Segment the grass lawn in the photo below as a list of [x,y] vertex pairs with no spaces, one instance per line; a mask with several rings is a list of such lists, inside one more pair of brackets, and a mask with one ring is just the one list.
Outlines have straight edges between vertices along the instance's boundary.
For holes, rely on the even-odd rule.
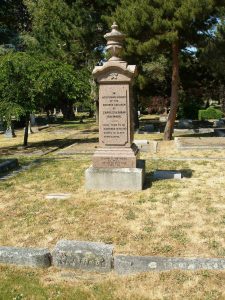
[[[21,164],[28,164],[38,157],[40,159],[38,164],[30,169],[6,181],[0,181],[0,245],[13,246],[47,247],[52,250],[59,239],[98,241],[115,244],[115,253],[138,255],[177,256],[186,257],[225,257],[225,201],[224,190],[225,174],[224,161],[206,159],[212,157],[225,157],[224,150],[208,151],[187,151],[181,152],[175,149],[174,142],[159,142],[157,152],[142,153],[142,158],[146,159],[147,172],[144,191],[134,192],[87,192],[84,188],[84,171],[91,165],[91,156],[86,154],[69,156],[55,156],[57,146],[62,148],[77,143],[87,150],[90,142],[98,144],[96,128],[93,122],[84,124],[76,123],[54,126],[30,136],[30,146],[26,149],[19,147],[22,140],[22,132],[18,132],[18,138],[7,140],[0,135],[0,159],[7,157],[18,157]],[[124,277],[120,277],[113,274],[101,276],[69,271],[62,271],[51,268],[47,270],[38,270],[1,266],[0,291],[0,299],[185,299],[225,299],[222,283],[225,276],[225,272],[163,272]],[[152,172],[157,169],[174,170],[182,170],[185,177],[181,180],[161,180],[155,181],[151,179]],[[45,196],[51,193],[72,193],[72,198],[65,200],[46,200]],[[205,160],[169,161],[166,157],[198,157]],[[136,138],[153,140],[155,135],[137,135]]]
[[68,300],[132,300],[167,299],[194,299],[209,300],[224,299],[225,295],[223,283],[225,279],[225,273],[213,271],[215,272],[202,271],[194,272],[176,271],[142,274],[130,276],[117,276],[114,274],[101,274],[76,272],[67,270],[62,271],[52,268],[45,270],[40,270],[25,268],[0,266],[1,277],[0,280],[0,299],[4,300],[13,299],[20,300],[24,299],[29,300],[53,300],[57,299]]

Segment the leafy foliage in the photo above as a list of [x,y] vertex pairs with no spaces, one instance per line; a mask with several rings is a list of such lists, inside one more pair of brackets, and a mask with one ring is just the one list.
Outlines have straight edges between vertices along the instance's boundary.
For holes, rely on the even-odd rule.
[[[144,66],[157,57],[158,53],[165,56],[171,63],[172,69],[171,92],[171,107],[167,124],[165,129],[164,138],[171,139],[179,101],[179,63],[181,50],[185,50],[189,46],[195,46],[208,35],[208,31],[212,26],[218,22],[218,10],[221,5],[224,6],[223,1],[217,0],[201,0],[197,1],[193,0],[149,0],[121,0],[121,4],[117,7],[115,16],[122,29],[127,35],[126,44],[126,55],[134,58],[139,65],[142,72],[142,77],[140,81],[141,87],[148,82]],[[165,69],[165,64],[161,64],[161,67]]]
[[199,120],[204,120],[215,119],[219,119],[223,117],[223,113],[219,110],[212,107],[210,107],[205,110],[199,110],[199,112],[198,116]]
[[6,51],[11,48],[16,48],[20,46],[20,33],[29,29],[30,24],[28,12],[25,5],[24,6],[23,0],[0,0],[0,48],[1,52]]
[[65,62],[72,64],[79,68],[89,63],[89,61],[95,58],[96,54],[100,55],[100,51],[92,51],[102,43],[105,22],[101,19],[101,15],[110,11],[116,4],[115,0],[90,1],[84,0],[73,1],[69,0],[39,0],[35,1],[29,0],[25,0],[25,2],[32,18],[32,31],[29,35],[29,37],[24,37],[28,45],[29,49],[38,52],[54,59],[60,59]]
[[37,62],[34,58],[29,55],[25,53],[9,53],[1,57],[0,62],[0,114],[5,117],[8,123],[10,123],[11,117],[14,116],[18,118],[22,115],[35,109],[34,88],[35,78],[37,74],[36,69]]
[[64,99],[69,99],[72,103],[77,102],[84,102],[89,100],[90,91],[90,87],[88,79],[90,75],[88,71],[84,69],[79,71],[75,71],[71,65],[52,60],[53,61],[45,61],[45,60],[40,63],[40,74],[35,83],[35,87],[37,94],[38,98],[42,100],[41,106],[48,105],[58,106],[61,104],[60,101],[64,101]]

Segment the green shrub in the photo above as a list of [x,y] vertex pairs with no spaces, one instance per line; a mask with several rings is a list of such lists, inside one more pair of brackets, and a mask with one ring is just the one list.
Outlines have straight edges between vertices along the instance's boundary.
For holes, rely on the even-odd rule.
[[205,110],[199,110],[198,113],[198,119],[201,120],[218,119],[222,118],[223,116],[223,112],[218,109],[212,108],[214,107],[210,107]]

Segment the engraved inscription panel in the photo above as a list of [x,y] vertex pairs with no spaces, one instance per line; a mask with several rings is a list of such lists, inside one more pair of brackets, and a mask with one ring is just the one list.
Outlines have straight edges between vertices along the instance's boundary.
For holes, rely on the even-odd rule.
[[126,146],[129,142],[129,109],[128,111],[129,105],[128,101],[129,97],[129,86],[125,84],[117,84],[113,85],[107,84],[105,85],[101,85],[99,94],[100,98],[99,105],[100,127],[100,136],[99,134],[100,145],[117,146]]
[[73,253],[73,255],[68,255],[67,253],[63,252],[61,252],[59,256],[58,258],[57,256],[57,265],[59,266],[63,266],[63,265],[77,268],[81,267],[85,268],[96,267],[105,267],[106,265],[104,257],[100,256],[98,256],[90,252]]
[[136,157],[134,154],[133,157],[123,157],[117,156],[119,157],[112,156],[104,157],[106,156],[98,157],[93,157],[93,165],[94,167],[103,168],[135,168],[136,166]]
[[124,168],[128,167],[128,163],[130,162],[130,159],[125,157],[102,157],[101,159],[101,163],[102,167],[109,168]]

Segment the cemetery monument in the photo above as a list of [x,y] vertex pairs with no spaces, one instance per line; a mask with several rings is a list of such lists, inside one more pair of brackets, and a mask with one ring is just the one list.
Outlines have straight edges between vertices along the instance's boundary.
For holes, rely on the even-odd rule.
[[139,152],[138,148],[133,142],[134,131],[133,116],[133,111],[134,107],[132,93],[132,88],[133,82],[136,72],[136,66],[128,64],[120,58],[120,53],[122,49],[122,45],[125,35],[118,31],[118,26],[114,23],[112,26],[112,31],[104,36],[107,41],[107,45],[106,49],[109,53],[111,58],[101,66],[96,66],[93,71],[93,75],[99,86],[99,147],[95,152],[92,159],[93,165],[85,171],[86,189],[90,190],[94,189],[99,190],[141,190],[143,187],[145,167],[145,162],[137,159]]

